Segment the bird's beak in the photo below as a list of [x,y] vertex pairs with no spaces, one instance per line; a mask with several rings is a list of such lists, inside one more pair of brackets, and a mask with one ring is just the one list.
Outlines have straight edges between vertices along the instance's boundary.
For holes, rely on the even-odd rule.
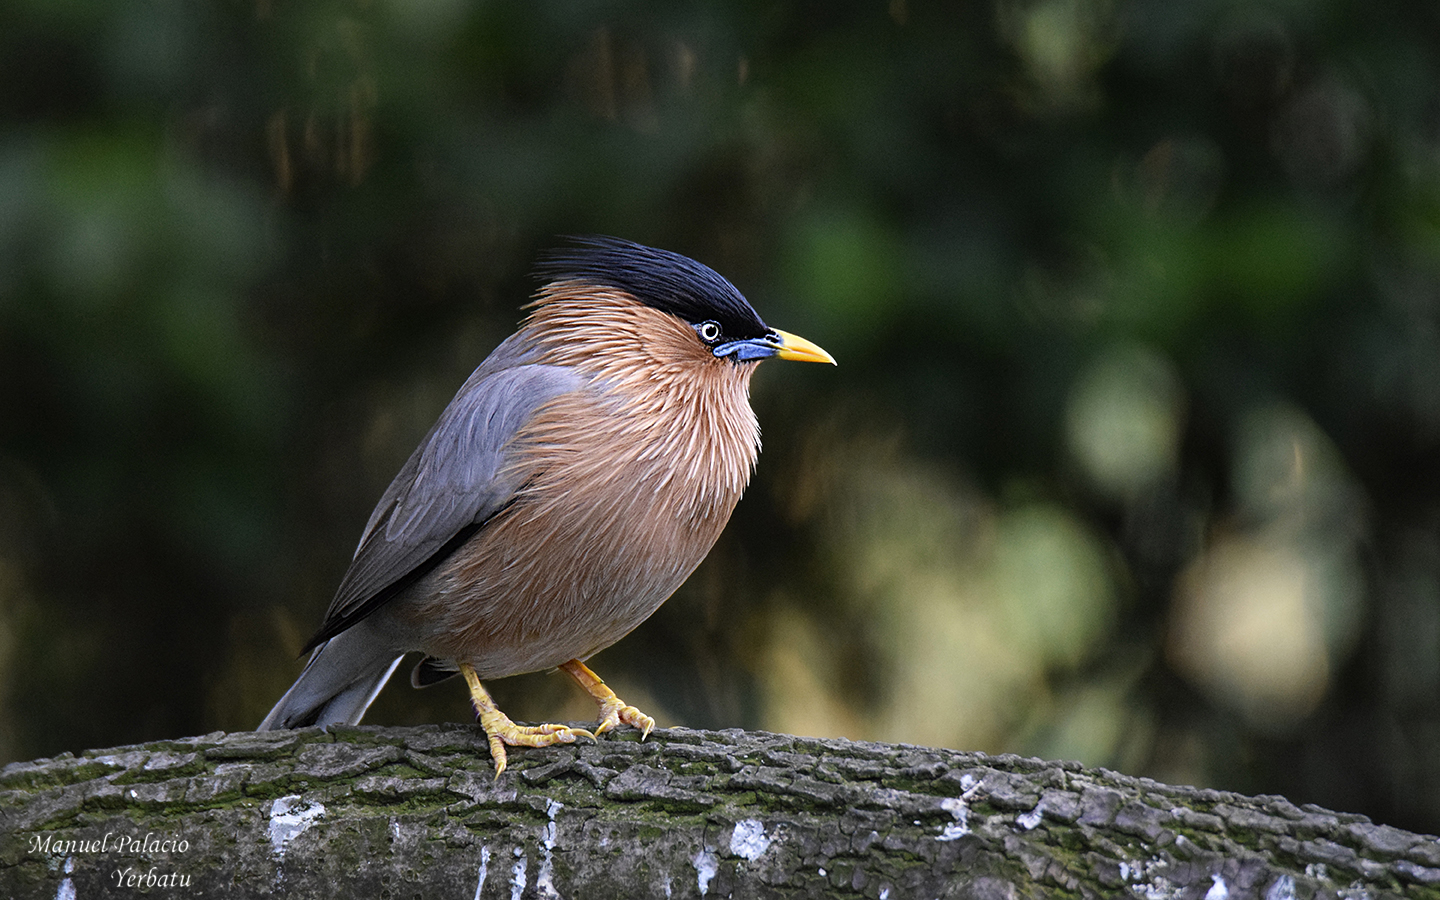
[[835,359],[826,351],[816,344],[802,337],[777,329],[772,329],[779,339],[778,347],[775,355],[782,359],[823,363],[836,364]]
[[776,329],[771,329],[765,337],[731,341],[715,347],[711,352],[717,357],[730,357],[738,362],[751,362],[773,357],[785,359],[835,364],[834,358],[819,346],[801,337]]

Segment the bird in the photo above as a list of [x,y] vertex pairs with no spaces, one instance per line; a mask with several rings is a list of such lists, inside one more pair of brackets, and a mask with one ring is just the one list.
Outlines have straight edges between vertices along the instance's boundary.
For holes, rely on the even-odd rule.
[[[577,237],[541,259],[536,272],[542,280],[518,329],[498,345],[463,384],[377,502],[319,629],[300,652],[310,654],[298,679],[263,720],[258,731],[358,722],[408,652],[424,654],[410,676],[418,688],[461,674],[488,742],[497,779],[507,766],[506,747],[542,747],[591,739],[625,723],[648,737],[655,719],[621,700],[584,661],[628,634],[669,598],[709,553],[750,480],[760,449],[760,428],[748,397],[757,364],[769,358],[836,364],[819,345],[767,325],[737,288],[713,269],[684,255],[609,236]],[[561,724],[520,725],[499,710],[483,683],[512,675],[563,670],[598,704],[594,731]]]

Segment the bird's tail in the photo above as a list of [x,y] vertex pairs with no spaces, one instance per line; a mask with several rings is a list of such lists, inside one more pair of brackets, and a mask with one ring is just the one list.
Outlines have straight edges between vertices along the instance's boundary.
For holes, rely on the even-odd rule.
[[315,648],[301,675],[265,718],[256,730],[265,731],[304,727],[309,725],[357,724],[403,658],[395,652],[391,641],[372,627],[372,621],[362,621]]

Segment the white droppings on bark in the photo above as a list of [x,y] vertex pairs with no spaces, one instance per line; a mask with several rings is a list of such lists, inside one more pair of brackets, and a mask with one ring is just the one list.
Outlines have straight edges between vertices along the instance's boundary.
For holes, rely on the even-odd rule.
[[516,853],[519,857],[512,868],[511,889],[511,900],[521,900],[527,883],[526,875],[527,861],[520,848],[516,848]]
[[706,895],[710,882],[718,872],[719,859],[709,848],[703,848],[692,858],[692,864],[697,872],[697,886],[702,897]]
[[536,888],[540,895],[548,900],[561,897],[553,884],[553,850],[556,845],[557,831],[556,815],[563,806],[559,801],[550,798],[547,802],[546,811],[548,819],[542,833],[542,857],[536,883]]
[[271,807],[269,826],[269,836],[274,853],[279,859],[283,859],[289,843],[314,824],[326,811],[324,805],[318,802],[306,802],[298,795],[290,795],[274,800]]
[[946,825],[941,834],[936,837],[937,841],[954,841],[970,833],[968,822],[968,808],[966,802],[980,788],[980,780],[968,773],[961,777],[961,796],[942,800],[940,806],[954,817],[955,821]]
[[65,876],[60,883],[55,896],[55,900],[76,900],[76,890],[73,881],[69,876],[73,872],[74,866],[74,862],[73,857],[67,857],[63,867],[63,872]]
[[1265,900],[1296,900],[1295,885],[1294,877],[1287,875],[1282,875],[1267,889],[1264,896]]
[[1212,884],[1204,896],[1204,900],[1228,900],[1229,896],[1229,889],[1223,877],[1218,874],[1211,874]]
[[1148,900],[1172,900],[1182,895],[1183,890],[1170,881],[1167,873],[1170,867],[1170,862],[1164,858],[1153,857],[1148,860],[1134,862],[1120,861],[1117,866],[1122,880],[1131,883],[1129,890],[1130,894]]
[[1031,810],[1025,813],[1018,815],[1016,819],[1017,824],[1026,831],[1032,830],[1037,827],[1041,823],[1043,816],[1043,799]]
[[751,862],[763,855],[772,842],[772,838],[766,835],[763,824],[757,819],[745,819],[735,824],[730,841],[730,852]]
[[490,859],[491,853],[488,845],[482,845],[481,852],[481,857],[477,872],[477,883],[474,896],[474,900],[481,900],[483,887],[488,873],[488,864]]
[[955,821],[946,825],[941,834],[937,836],[936,841],[953,841],[971,833],[968,824],[968,808],[963,798],[947,798],[941,801],[941,808],[953,815]]

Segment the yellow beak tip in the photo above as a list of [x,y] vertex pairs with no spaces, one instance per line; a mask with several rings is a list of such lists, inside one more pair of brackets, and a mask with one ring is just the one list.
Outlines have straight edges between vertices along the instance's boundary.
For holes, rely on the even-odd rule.
[[838,365],[833,356],[816,344],[802,337],[777,329],[773,329],[781,340],[781,348],[776,355],[781,359],[825,363]]

